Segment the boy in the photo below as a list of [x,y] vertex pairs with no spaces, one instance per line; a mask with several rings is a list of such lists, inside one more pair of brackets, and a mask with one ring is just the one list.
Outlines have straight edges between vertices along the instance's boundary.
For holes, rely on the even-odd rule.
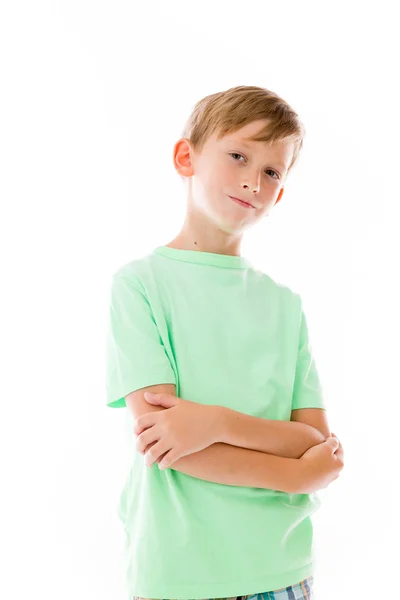
[[[239,252],[243,232],[268,214],[284,193],[283,185],[302,147],[304,130],[294,110],[276,94],[259,87],[241,86],[208,96],[197,103],[174,150],[174,167],[185,183],[187,203],[186,219],[180,232],[171,242],[121,267],[113,276],[107,342],[107,406],[128,407],[133,420],[132,466],[120,498],[119,513],[126,535],[126,568],[129,599],[195,599],[251,597],[293,600],[311,599],[314,570],[314,553],[311,516],[321,505],[315,493],[337,478],[343,466],[343,451],[338,440],[330,435],[324,399],[308,335],[307,324],[300,296],[254,268]],[[159,392],[159,396],[145,398],[145,392]]]

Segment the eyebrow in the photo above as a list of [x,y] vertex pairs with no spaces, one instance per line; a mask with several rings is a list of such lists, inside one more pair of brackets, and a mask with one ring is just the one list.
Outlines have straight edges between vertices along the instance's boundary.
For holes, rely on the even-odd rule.
[[[241,140],[230,139],[229,142],[240,144],[249,148],[252,148],[255,142],[251,143]],[[275,161],[271,161],[277,166],[286,171],[287,169],[286,165],[282,164]]]

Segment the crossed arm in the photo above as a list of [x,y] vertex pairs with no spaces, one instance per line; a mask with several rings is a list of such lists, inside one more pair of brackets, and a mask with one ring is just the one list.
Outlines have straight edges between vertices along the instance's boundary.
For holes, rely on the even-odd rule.
[[[201,479],[227,485],[267,488],[290,493],[303,493],[301,467],[299,458],[311,447],[325,441],[326,437],[320,430],[306,423],[291,421],[278,421],[250,416],[221,406],[219,426],[221,442],[215,443],[199,452],[182,457],[172,464],[170,468]],[[316,409],[301,409],[312,411]]]
[[[310,448],[324,441],[329,434],[329,430],[326,420],[325,411],[318,409],[304,409],[292,411],[292,421],[278,421],[250,416],[224,407],[219,407],[218,420],[219,441],[198,452],[187,455],[177,460],[170,466],[170,470],[175,470],[206,481],[235,486],[266,488],[292,493],[302,493],[303,474],[301,474],[299,457]],[[151,406],[144,400],[144,391],[176,395],[175,386],[171,384],[161,384],[137,390],[125,397],[134,418],[147,412],[166,410],[160,406]],[[297,420],[308,420],[310,424],[295,421]],[[157,463],[150,468],[158,468]]]

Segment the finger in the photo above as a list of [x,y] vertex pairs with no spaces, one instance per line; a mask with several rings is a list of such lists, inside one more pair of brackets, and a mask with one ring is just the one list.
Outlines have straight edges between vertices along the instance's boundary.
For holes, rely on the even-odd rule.
[[326,442],[329,442],[334,453],[336,451],[340,444],[340,443],[339,439],[335,436],[336,437],[330,437],[326,439]]
[[179,398],[175,396],[167,394],[159,393],[155,394],[148,392],[144,393],[145,400],[149,403],[155,405],[159,405],[168,408],[175,406],[179,402]]
[[144,395],[145,400],[149,403],[155,405],[163,404],[162,403],[162,397],[160,394],[145,392]]
[[157,436],[156,429],[154,426],[149,428],[144,431],[137,437],[136,444],[136,450],[143,454],[149,445],[154,442],[158,441],[159,438]]
[[[147,453],[150,448],[154,446],[157,442],[158,441],[156,441],[151,444],[149,444],[146,448],[144,452]],[[160,460],[162,459],[158,457],[157,462]]]
[[145,465],[149,467],[153,465],[162,454],[170,449],[165,447],[165,443],[163,440],[159,440],[150,450],[148,450],[145,455]]
[[344,451],[342,445],[340,444],[338,448],[335,452],[335,456],[338,458],[343,462],[344,460]]
[[168,452],[168,451],[158,457],[157,462],[158,463],[160,463],[166,455]]
[[176,451],[174,453],[174,450],[170,450],[162,459],[159,464],[159,470],[163,470],[170,467],[174,462],[180,458],[181,457],[177,456]]
[[155,412],[146,413],[135,419],[134,424],[134,431],[136,435],[140,435],[143,431],[149,427],[151,427],[157,423],[157,415],[159,415],[159,411]]

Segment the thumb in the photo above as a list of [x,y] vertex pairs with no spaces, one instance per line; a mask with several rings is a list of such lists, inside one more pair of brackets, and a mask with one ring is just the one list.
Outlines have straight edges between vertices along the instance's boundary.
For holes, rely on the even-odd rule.
[[153,405],[158,405],[167,408],[174,407],[177,403],[175,396],[167,394],[155,393],[145,392],[144,395],[146,401]]
[[327,438],[327,441],[331,442],[332,444],[331,443],[332,446],[337,448],[339,445],[339,441],[337,437],[334,433],[330,433],[332,434]]

